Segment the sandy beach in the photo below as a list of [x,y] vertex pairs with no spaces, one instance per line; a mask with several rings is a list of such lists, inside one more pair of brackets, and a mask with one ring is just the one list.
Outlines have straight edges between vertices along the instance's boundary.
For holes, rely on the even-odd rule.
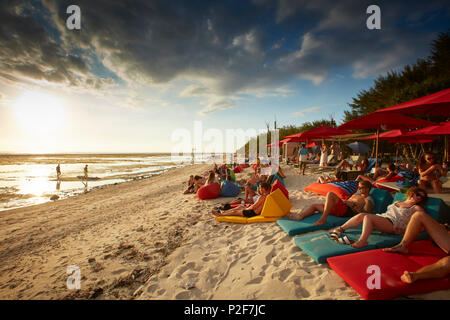
[[[285,300],[308,299],[361,299],[359,295],[326,265],[318,265],[307,255],[294,245],[293,238],[286,235],[276,223],[259,223],[246,225],[216,222],[210,211],[215,204],[228,202],[229,198],[201,201],[191,194],[183,195],[189,174],[201,174],[212,167],[205,164],[172,169],[163,174],[145,179],[106,186],[74,197],[29,207],[5,211],[0,214],[0,299],[250,299],[268,299]],[[301,191],[309,184],[316,181],[317,175],[311,174],[300,177],[292,167],[282,166],[287,176],[285,180],[295,213],[313,202],[323,201],[323,197]],[[72,265],[79,266],[81,273],[81,290],[68,290],[66,268]],[[419,299],[450,299],[450,290],[409,297]],[[238,180],[249,175],[250,169],[237,175]],[[194,288],[185,289],[189,282]]]

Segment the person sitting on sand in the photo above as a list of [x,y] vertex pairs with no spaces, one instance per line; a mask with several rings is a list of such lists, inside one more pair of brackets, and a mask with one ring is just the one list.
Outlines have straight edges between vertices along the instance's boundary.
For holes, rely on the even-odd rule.
[[427,202],[427,192],[418,187],[411,187],[406,193],[406,201],[397,201],[393,204],[389,205],[386,212],[382,214],[361,213],[348,220],[345,224],[330,232],[334,238],[339,238],[347,229],[356,227],[363,224],[362,232],[360,238],[355,242],[349,244],[355,248],[361,248],[367,246],[367,240],[373,229],[379,230],[380,232],[392,234],[403,234],[412,215],[417,212],[425,212],[422,206]]
[[191,175],[187,183],[188,188],[184,192],[184,194],[193,193],[194,191],[194,177],[195,176]]
[[196,175],[195,177],[194,175],[194,193],[196,193],[198,189],[205,185],[205,179],[201,176]]
[[430,153],[427,153],[421,157],[418,163],[418,168],[420,176],[421,176],[417,184],[422,188],[426,190],[428,186],[432,185],[431,186],[435,194],[436,193],[442,193],[442,182],[438,179],[442,176],[446,176],[446,172],[441,165],[436,163],[434,154]]
[[252,174],[251,178],[247,181],[244,188],[245,192],[245,202],[252,202],[253,197],[255,196],[259,186],[263,177],[260,174],[260,167],[256,172]]
[[387,171],[383,170],[382,168],[378,168],[375,172],[374,176],[372,178],[364,175],[358,175],[358,177],[354,180],[365,180],[374,183],[377,181],[381,180],[390,179],[397,175],[396,168],[394,164],[390,163],[387,168]]
[[207,179],[205,185],[207,185],[215,183],[216,181],[215,173],[212,171],[210,171]]
[[347,200],[343,200],[334,193],[329,191],[326,196],[325,204],[318,204],[320,203],[313,204],[304,210],[299,214],[292,213],[287,217],[293,220],[301,220],[316,213],[317,211],[322,212],[321,216],[313,225],[322,225],[326,223],[329,214],[341,217],[351,217],[361,212],[372,212],[374,208],[374,201],[370,194],[371,184],[367,181],[361,181],[358,186],[359,194],[354,194]]
[[270,192],[271,188],[270,184],[263,182],[260,186],[261,194],[256,202],[252,205],[248,207],[241,205],[237,207],[227,210],[213,210],[212,213],[216,216],[241,216],[249,218],[256,216],[260,214],[263,208],[265,200],[267,196]]
[[404,254],[408,254],[408,246],[418,237],[421,232],[426,231],[437,246],[441,248],[448,255],[435,263],[421,268],[413,272],[408,271],[404,271],[400,278],[404,283],[412,283],[418,280],[425,279],[434,279],[443,278],[450,274],[450,256],[448,256],[450,249],[450,232],[448,224],[442,225],[423,211],[420,211],[413,214],[406,228],[403,238],[399,244],[391,248],[384,249],[383,251]]

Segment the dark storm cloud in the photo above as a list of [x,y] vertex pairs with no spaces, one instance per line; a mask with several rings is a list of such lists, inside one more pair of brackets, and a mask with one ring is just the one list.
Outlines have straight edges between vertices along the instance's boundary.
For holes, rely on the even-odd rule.
[[[81,31],[71,31],[66,28],[66,8],[75,2],[63,0],[43,0],[41,8],[38,6],[27,15],[19,8],[27,7],[18,0],[0,10],[0,46],[2,73],[59,83],[96,88],[111,84],[112,80],[100,79],[92,74],[93,62],[88,58],[94,54],[103,65],[129,84],[162,84],[181,78],[194,83],[182,92],[181,96],[205,96],[209,98],[204,113],[233,107],[236,103],[226,98],[238,93],[248,93],[257,95],[258,91],[273,90],[281,87],[294,78],[308,79],[319,85],[334,68],[351,68],[355,77],[371,77],[413,61],[428,52],[429,43],[437,35],[426,27],[426,16],[438,12],[445,17],[450,16],[445,1],[428,1],[425,8],[422,3],[377,1],[382,11],[382,30],[371,31],[366,28],[366,9],[373,1],[312,1],[262,0],[227,2],[223,1],[132,1],[80,0],[76,1],[82,12]],[[48,19],[46,28],[37,22],[36,17],[45,11]]]
[[8,6],[4,5],[0,6],[0,68],[2,72],[1,76],[5,80],[22,82],[28,79],[43,80],[53,83],[64,84],[72,86],[89,86],[88,83],[96,84],[106,80],[99,79],[90,73],[88,66],[83,59],[67,51],[50,36],[49,32],[40,21],[40,19],[36,19],[37,15],[45,15],[45,12],[40,11],[29,2],[25,1],[10,1]]

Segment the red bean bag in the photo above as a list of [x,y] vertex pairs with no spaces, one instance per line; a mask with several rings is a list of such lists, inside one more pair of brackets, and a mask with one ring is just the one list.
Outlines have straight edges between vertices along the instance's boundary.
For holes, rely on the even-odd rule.
[[240,167],[238,166],[234,168],[234,173],[239,173],[243,171],[244,170]]
[[[329,258],[327,260],[330,267],[361,295],[361,297],[367,300],[384,299],[391,299],[397,297],[450,289],[450,276],[440,279],[419,280],[411,284],[406,284],[399,279],[405,270],[413,272],[423,267],[434,263],[447,255],[444,252],[434,245],[432,240],[415,241],[410,245],[408,254],[402,254],[385,252],[381,249],[373,250]],[[376,284],[374,271],[369,268],[375,266],[379,268],[380,274],[379,286]],[[368,283],[371,284],[369,288]]]
[[216,182],[211,184],[203,186],[197,191],[197,196],[198,198],[203,200],[208,199],[214,199],[219,197],[221,192],[220,185]]
[[240,164],[239,166],[242,168],[247,168],[250,166],[247,164]]
[[288,191],[279,180],[276,180],[272,185],[271,191],[270,191],[271,193],[277,189],[280,189],[286,197],[288,200],[289,198],[289,193]]

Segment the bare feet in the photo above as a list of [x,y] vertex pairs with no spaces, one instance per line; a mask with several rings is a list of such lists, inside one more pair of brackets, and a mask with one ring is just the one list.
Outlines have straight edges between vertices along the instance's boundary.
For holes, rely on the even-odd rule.
[[300,213],[301,214],[294,213],[290,213],[288,217],[289,219],[294,220],[300,220],[304,219],[303,215]]
[[220,216],[220,211],[214,210],[213,209],[211,213],[217,217]]
[[414,273],[411,273],[407,271],[404,271],[403,275],[400,278],[402,282],[410,284],[414,282],[415,280]]
[[397,245],[391,248],[388,248],[382,249],[386,252],[398,253],[403,254],[407,254],[408,252],[408,248],[400,243],[400,244]]
[[362,248],[366,246],[367,246],[367,241],[361,241],[359,240],[350,245],[354,248]]
[[327,222],[326,219],[320,218],[320,219],[316,221],[313,225],[319,226],[325,224]]

